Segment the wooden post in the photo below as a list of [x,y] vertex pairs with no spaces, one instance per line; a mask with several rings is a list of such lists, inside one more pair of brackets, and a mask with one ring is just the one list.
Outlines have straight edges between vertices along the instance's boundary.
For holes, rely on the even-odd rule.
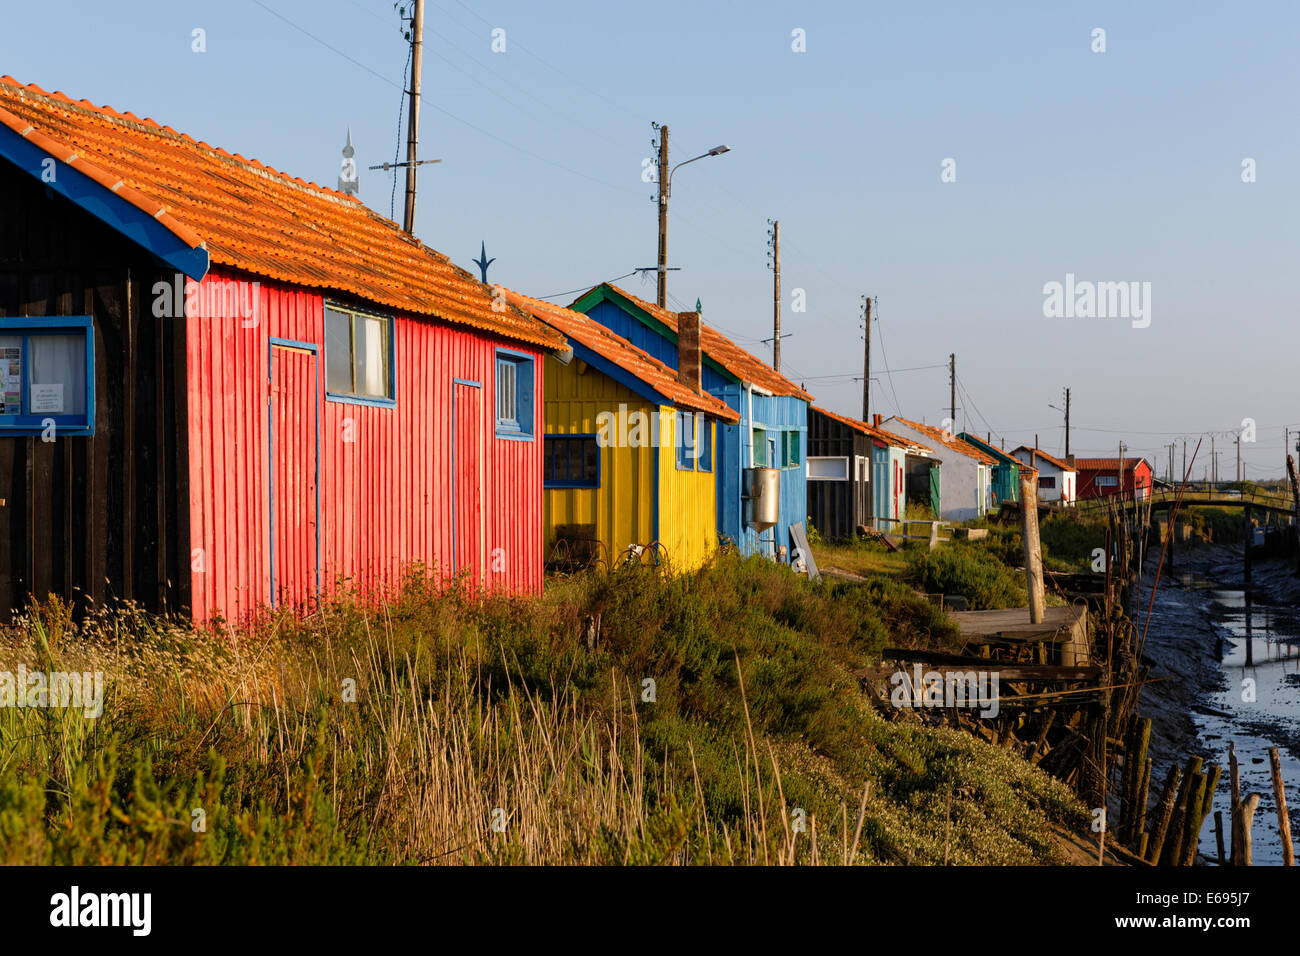
[[1181,785],[1177,793],[1173,812],[1159,861],[1159,865],[1170,866],[1180,865],[1184,849],[1184,842],[1188,819],[1199,814],[1200,804],[1191,802],[1192,789],[1201,770],[1203,760],[1199,757],[1191,757],[1183,773]]
[[1117,837],[1123,845],[1134,845],[1141,830],[1140,816],[1145,807],[1144,802],[1139,803],[1139,793],[1150,737],[1151,719],[1142,719],[1135,722],[1127,743],[1125,757],[1125,767],[1119,832]]
[[[1138,797],[1135,809],[1134,828],[1134,844],[1140,846],[1144,844],[1147,837],[1146,828],[1146,814],[1150,782],[1153,765],[1153,760],[1149,756],[1144,762],[1139,788]],[[1142,856],[1140,848],[1138,854]]]
[[1190,866],[1194,865],[1199,842],[1199,837],[1204,818],[1200,810],[1204,802],[1207,778],[1205,773],[1197,772],[1188,791],[1188,800],[1181,851],[1174,865]]
[[1155,826],[1148,844],[1145,859],[1150,863],[1155,864],[1159,862],[1173,812],[1182,770],[1174,763],[1168,772],[1160,800],[1157,806],[1154,820]]
[[1043,623],[1045,614],[1045,594],[1039,533],[1036,490],[1032,479],[1026,474],[1020,477],[1020,489],[1023,543],[1029,596],[1030,623],[1037,624]]
[[1252,575],[1252,557],[1251,552],[1254,535],[1253,533],[1252,512],[1250,505],[1245,505],[1244,510],[1244,534],[1245,538],[1244,547],[1244,582],[1249,585]]
[[1239,826],[1241,834],[1241,851],[1239,857],[1233,861],[1235,866],[1253,866],[1252,830],[1253,818],[1260,800],[1260,795],[1254,792],[1242,803],[1239,814],[1240,820]]
[[1293,528],[1297,537],[1297,566],[1296,573],[1300,575],[1300,480],[1297,476],[1296,464],[1292,455],[1288,454],[1286,459],[1288,476],[1293,498]]
[[1231,836],[1230,849],[1232,865],[1237,865],[1242,837],[1240,833],[1241,803],[1241,797],[1239,765],[1235,752],[1235,742],[1229,742],[1230,792],[1230,820]]
[[1215,829],[1218,865],[1222,866],[1226,865],[1225,843],[1223,829],[1223,819],[1221,811],[1215,811]]
[[1284,866],[1294,866],[1294,851],[1291,834],[1281,767],[1279,751],[1277,747],[1271,747],[1269,751],[1272,781],[1279,823],[1279,829],[1283,852]]

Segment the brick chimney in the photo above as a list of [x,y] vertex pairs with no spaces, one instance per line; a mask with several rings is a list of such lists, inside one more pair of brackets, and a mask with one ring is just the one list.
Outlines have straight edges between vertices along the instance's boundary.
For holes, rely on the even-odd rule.
[[680,312],[678,316],[678,378],[681,383],[697,392],[701,391],[701,317],[699,312]]
[[881,427],[882,421],[882,415],[879,413],[875,413],[873,416],[873,425],[877,428]]

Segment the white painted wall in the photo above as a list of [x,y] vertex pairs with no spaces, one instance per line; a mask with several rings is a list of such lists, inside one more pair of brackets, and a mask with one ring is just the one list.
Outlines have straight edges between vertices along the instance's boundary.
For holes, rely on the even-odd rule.
[[[1039,469],[1040,481],[1038,491],[1039,499],[1043,501],[1060,501],[1068,503],[1077,500],[1077,472],[1061,469],[1042,458],[1035,456],[1031,463],[1031,453],[1022,451],[1011,453],[1019,460]],[[1041,478],[1045,475],[1055,477],[1056,488],[1042,488]]]
[[963,521],[975,519],[986,513],[991,492],[991,473],[986,466],[974,459],[943,445],[935,446],[935,440],[893,417],[880,423],[883,429],[927,447],[933,447],[942,461],[940,472],[940,507],[942,520]]

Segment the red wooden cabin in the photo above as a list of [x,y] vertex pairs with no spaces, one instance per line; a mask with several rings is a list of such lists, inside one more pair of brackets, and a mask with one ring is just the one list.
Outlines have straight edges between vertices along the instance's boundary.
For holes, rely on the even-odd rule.
[[[19,509],[0,509],[0,610],[18,610],[30,594],[60,593],[75,599],[131,598],[153,609],[188,609],[199,619],[240,617],[260,605],[284,601],[302,606],[343,578],[371,591],[392,587],[417,562],[443,576],[465,575],[482,587],[534,593],[542,586],[541,400],[544,353],[565,347],[558,333],[511,306],[466,272],[351,197],[207,145],[154,122],[18,84],[0,77],[0,170],[14,187],[0,192],[0,309],[0,347],[18,341],[23,387],[0,412],[0,496]],[[82,415],[56,415],[53,441],[37,440],[35,429],[56,395]],[[36,360],[71,343],[56,373]],[[38,377],[64,377],[57,392]]]
[[1122,462],[1118,459],[1077,458],[1073,460],[1077,475],[1077,498],[1088,499],[1119,495],[1130,497],[1136,496],[1140,500],[1148,496],[1151,490],[1153,473],[1150,465],[1142,458],[1125,457]]

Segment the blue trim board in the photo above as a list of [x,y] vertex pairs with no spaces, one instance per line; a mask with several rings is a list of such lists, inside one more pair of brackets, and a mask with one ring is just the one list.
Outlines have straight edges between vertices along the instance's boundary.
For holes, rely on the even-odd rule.
[[[209,270],[209,254],[203,246],[191,247],[153,217],[78,170],[59,161],[7,126],[0,125],[0,156],[62,196],[175,269],[196,281],[202,280]],[[53,179],[47,182],[44,176],[46,159],[55,162]]]
[[94,435],[96,410],[96,386],[93,318],[89,316],[56,316],[24,317],[13,316],[0,318],[0,334],[22,336],[20,396],[23,406],[30,401],[30,380],[29,337],[65,333],[84,335],[85,414],[21,414],[0,416],[0,435],[13,437],[44,435],[47,422],[53,421],[56,437],[85,437]]

